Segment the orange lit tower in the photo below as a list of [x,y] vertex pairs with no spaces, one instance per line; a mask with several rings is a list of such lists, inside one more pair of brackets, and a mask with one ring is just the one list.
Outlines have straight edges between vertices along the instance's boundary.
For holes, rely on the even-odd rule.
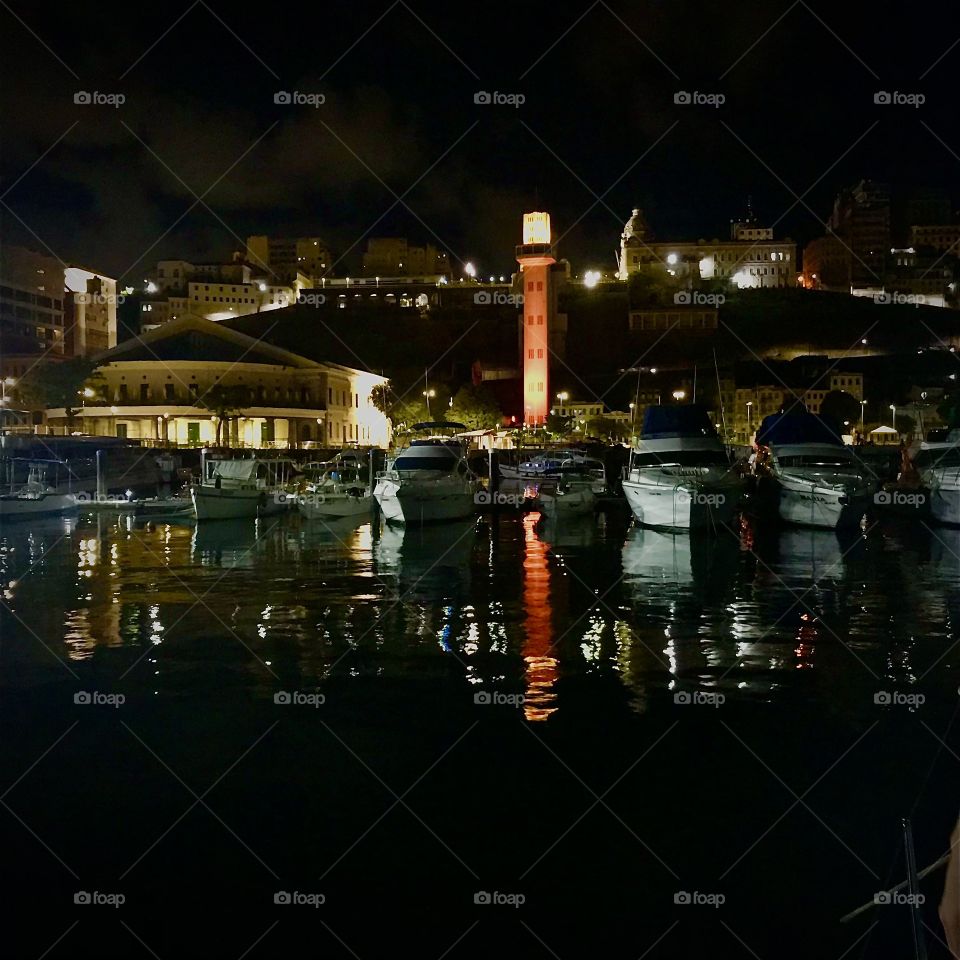
[[556,298],[553,280],[553,270],[556,260],[551,242],[550,217],[546,212],[524,213],[522,243],[516,249],[516,257],[519,263],[523,298],[521,349],[522,353],[524,422],[529,425],[541,425],[545,422],[550,404],[549,380],[550,330],[551,320],[556,311]]

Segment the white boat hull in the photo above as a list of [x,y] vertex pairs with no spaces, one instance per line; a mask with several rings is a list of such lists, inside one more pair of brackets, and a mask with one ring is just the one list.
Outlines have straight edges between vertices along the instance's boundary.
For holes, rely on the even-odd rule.
[[932,519],[939,523],[951,525],[960,525],[960,487],[940,485],[932,488],[930,492],[930,509]]
[[360,516],[371,512],[373,500],[370,494],[358,497],[342,494],[302,494],[297,499],[297,508],[301,515],[307,519],[342,518]]
[[596,496],[590,487],[584,489],[561,494],[546,493],[542,492],[537,499],[543,513],[549,517],[581,516],[591,514],[596,510]]
[[625,479],[621,482],[624,494],[636,520],[643,525],[656,528],[682,530],[713,528],[731,522],[738,508],[739,490],[734,488],[727,490],[716,490],[706,487],[697,489]]
[[859,525],[866,512],[867,506],[867,498],[850,498],[842,493],[823,490],[796,490],[781,485],[779,496],[778,507],[780,519],[787,523],[830,529]]
[[266,507],[268,498],[265,492],[255,490],[220,488],[209,486],[200,486],[192,488],[191,493],[197,520],[220,520],[254,518],[261,514],[261,509]]
[[6,520],[63,514],[77,509],[79,505],[77,496],[70,494],[58,494],[52,493],[37,497],[0,497],[0,518]]
[[381,477],[377,482],[374,495],[386,521],[396,523],[417,524],[464,519],[473,515],[476,509],[475,490],[449,487],[422,488],[415,484]]

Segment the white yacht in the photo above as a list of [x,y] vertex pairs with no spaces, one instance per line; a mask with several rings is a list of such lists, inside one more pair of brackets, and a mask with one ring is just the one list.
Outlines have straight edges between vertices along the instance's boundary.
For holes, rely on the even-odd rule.
[[[468,465],[463,444],[452,438],[437,435],[413,441],[395,457],[385,470],[378,474],[373,495],[388,522],[413,524],[462,519],[475,513],[479,481]],[[460,424],[428,422],[414,425],[414,430],[467,429]]]
[[299,468],[292,460],[238,459],[234,460],[204,460],[202,483],[191,488],[191,494],[198,521],[209,520],[251,518],[283,511],[286,500],[285,488]]
[[690,404],[679,406],[651,406],[646,411],[640,439],[632,451],[622,486],[627,500],[637,521],[645,526],[679,530],[715,528],[732,520],[738,510],[745,483],[731,465],[723,444],[702,405]]
[[920,475],[922,487],[929,492],[931,517],[937,522],[953,525],[960,525],[960,429],[951,429],[943,440],[922,442],[919,450],[913,457],[913,464]]
[[367,479],[367,472],[355,455],[347,456],[339,455],[331,461],[323,463],[307,463],[303,469],[309,478],[301,490],[294,495],[298,510],[306,519],[355,517],[370,513],[373,503],[372,492]]
[[852,448],[843,444],[839,434],[827,420],[804,411],[771,414],[764,419],[756,435],[758,450],[753,467],[755,497],[762,511],[776,512],[784,522],[831,529],[860,525],[876,485]]
[[[34,461],[29,464],[27,479],[23,484],[7,493],[0,495],[0,519],[7,520],[62,514],[77,509],[79,498],[76,494],[58,492],[57,487],[47,481],[47,461]],[[14,468],[15,460],[10,466],[11,472]]]

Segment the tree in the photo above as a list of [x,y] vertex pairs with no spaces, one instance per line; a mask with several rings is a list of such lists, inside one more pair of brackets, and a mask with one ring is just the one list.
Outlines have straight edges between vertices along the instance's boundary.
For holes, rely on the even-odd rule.
[[217,418],[215,444],[221,446],[222,431],[225,423],[240,412],[249,401],[249,394],[247,388],[236,386],[230,386],[216,383],[198,398],[197,404],[210,412]]
[[551,437],[559,439],[569,434],[574,428],[575,424],[572,417],[559,414],[552,413],[547,416],[544,426],[547,432]]
[[31,412],[63,407],[65,412],[68,434],[73,432],[75,417],[81,408],[85,390],[90,391],[89,395],[93,396],[102,383],[102,376],[97,371],[95,363],[85,358],[73,358],[62,361],[48,361],[36,364],[19,382],[18,389],[23,402]]
[[824,397],[820,409],[821,414],[834,420],[841,428],[846,420],[852,425],[859,424],[861,416],[861,404],[850,394],[841,390],[832,390]]
[[497,400],[487,388],[470,384],[462,387],[458,390],[449,409],[449,419],[463,424],[471,430],[488,429],[495,429],[502,424],[503,413]]

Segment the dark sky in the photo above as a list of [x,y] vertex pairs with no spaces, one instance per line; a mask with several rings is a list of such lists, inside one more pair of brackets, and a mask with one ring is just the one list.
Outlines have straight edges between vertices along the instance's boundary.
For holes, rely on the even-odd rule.
[[[792,2],[692,3],[684,0],[571,4],[368,3],[241,5],[204,1],[148,5],[80,2],[48,7],[12,0],[2,19],[2,225],[4,237],[137,283],[158,257],[225,258],[248,233],[320,234],[345,258],[340,273],[355,271],[366,235],[400,235],[444,245],[459,259],[474,259],[484,274],[510,272],[522,209],[547,208],[575,270],[612,266],[620,230],[633,205],[641,204],[659,237],[723,236],[751,193],[759,216],[796,240],[816,235],[837,188],[865,176],[946,188],[959,200],[960,130],[957,113],[960,19],[943,20],[933,8],[904,4]],[[322,107],[275,105],[276,90],[324,94]],[[121,107],[74,104],[77,90],[124,94]],[[720,107],[674,104],[679,90],[724,94]],[[875,105],[874,92],[923,93],[923,106]],[[474,104],[477,90],[524,95],[522,106]]]

